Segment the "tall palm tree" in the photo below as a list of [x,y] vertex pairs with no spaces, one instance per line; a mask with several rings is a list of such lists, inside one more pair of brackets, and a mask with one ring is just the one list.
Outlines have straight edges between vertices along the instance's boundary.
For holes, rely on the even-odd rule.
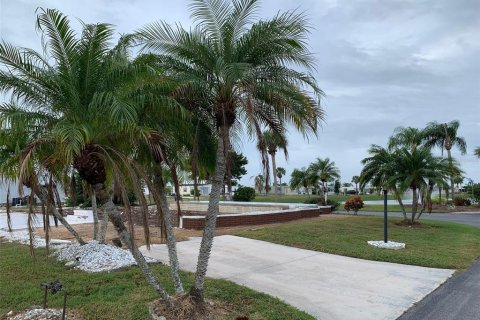
[[299,190],[302,186],[304,189],[308,196],[309,194],[308,188],[312,185],[313,180],[312,176],[309,171],[305,168],[300,168],[302,169],[294,169],[291,175],[290,184],[290,188],[293,190]]
[[[191,3],[192,16],[197,24],[188,31],[178,25],[173,27],[164,22],[149,24],[138,32],[138,39],[145,49],[157,52],[159,63],[174,80],[179,83],[178,94],[191,96],[198,103],[192,107],[208,115],[217,136],[217,148],[215,172],[212,178],[212,188],[198,260],[195,280],[190,292],[192,299],[202,305],[204,301],[204,282],[213,241],[220,196],[225,175],[226,153],[230,145],[231,129],[243,127],[251,134],[260,134],[262,126],[281,133],[289,122],[305,134],[317,132],[317,124],[322,115],[318,100],[322,93],[310,72],[313,68],[312,57],[305,44],[309,28],[304,15],[293,12],[278,14],[271,19],[254,22],[253,18],[259,5],[257,0],[234,1],[220,0],[196,0]],[[296,71],[291,66],[299,66],[307,72]]]
[[359,194],[358,186],[359,180],[359,176],[355,175],[356,176],[353,176],[351,181],[355,184],[356,194]]
[[448,123],[439,123],[435,121],[428,124],[425,130],[425,146],[430,147],[439,147],[442,151],[443,155],[443,150],[447,150],[448,159],[452,168],[450,178],[451,197],[453,201],[455,192],[454,185],[454,176],[455,178],[453,159],[451,154],[451,150],[455,145],[460,150],[461,154],[466,154],[466,143],[464,138],[458,136],[458,131],[460,123],[457,119]]
[[281,167],[277,167],[276,172],[275,172],[277,177],[279,178],[280,186],[282,183],[282,177],[286,175],[286,171],[285,168]]
[[[287,141],[285,136],[285,132],[278,133],[271,131],[265,131],[259,139],[257,144],[257,148],[260,152],[262,156],[262,160],[270,155],[272,163],[272,170],[274,181],[273,185],[274,187],[275,195],[278,201],[278,191],[276,159],[276,154],[279,148],[283,150],[286,158],[288,157],[287,145]],[[262,161],[266,175],[268,178],[270,170],[268,166],[268,161]],[[266,183],[268,186],[268,179],[266,179]]]
[[[153,130],[138,126],[138,107],[149,101],[156,100],[157,105],[166,105],[164,99],[144,96],[138,90],[138,85],[144,85],[138,77],[145,72],[141,67],[132,64],[126,53],[131,37],[122,37],[114,48],[109,45],[114,32],[109,24],[84,24],[82,33],[79,37],[70,26],[68,18],[56,10],[40,8],[37,20],[37,28],[42,34],[43,46],[47,53],[43,55],[31,49],[20,49],[5,43],[0,46],[0,61],[7,69],[0,71],[0,91],[12,92],[12,103],[5,104],[0,110],[1,127],[21,126],[30,130],[27,143],[21,153],[20,166],[20,179],[37,176],[39,170],[33,165],[40,164],[43,170],[52,173],[63,171],[69,172],[76,171],[85,182],[92,187],[104,215],[108,216],[122,240],[130,250],[146,278],[168,305],[172,305],[171,298],[153,273],[135,244],[122,219],[122,215],[113,202],[110,185],[113,180],[124,186],[128,183],[133,188],[139,199],[143,196],[140,184],[140,173],[129,158],[137,139],[148,140]],[[145,224],[145,237],[149,244],[148,224]],[[126,197],[125,186],[121,195]]]
[[323,190],[325,203],[327,203],[328,197],[328,182],[330,182],[340,178],[340,170],[336,167],[335,163],[328,158],[322,159],[317,157],[317,160],[309,166],[308,170],[316,177],[321,184]]

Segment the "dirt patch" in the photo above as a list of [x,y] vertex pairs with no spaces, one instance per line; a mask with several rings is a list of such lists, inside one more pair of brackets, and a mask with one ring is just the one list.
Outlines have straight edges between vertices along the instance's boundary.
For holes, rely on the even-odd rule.
[[[233,307],[223,302],[217,301],[206,301],[201,309],[197,308],[189,294],[174,297],[174,303],[176,306],[173,310],[167,308],[163,300],[160,299],[150,303],[149,310],[154,319],[161,319],[162,316],[169,320],[216,320],[225,319],[228,313],[235,311]],[[248,316],[234,319],[248,319]]]

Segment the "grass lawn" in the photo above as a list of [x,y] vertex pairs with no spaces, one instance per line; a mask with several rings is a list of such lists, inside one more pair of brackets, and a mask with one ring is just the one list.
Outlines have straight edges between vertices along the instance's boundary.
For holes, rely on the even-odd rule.
[[[383,212],[384,208],[383,204],[365,204],[363,208],[359,211],[376,211]],[[400,205],[387,205],[387,210],[393,212],[401,212],[401,208]],[[411,205],[405,205],[405,207],[407,214],[411,214]],[[433,209],[432,212],[439,213],[446,212],[443,210]],[[339,210],[343,210],[342,205],[341,207],[340,205]],[[419,212],[420,210],[420,205],[418,210]],[[428,214],[426,211],[424,214]]]
[[323,220],[319,218],[297,221],[274,226],[236,232],[235,235],[301,248],[353,257],[374,260],[438,268],[465,269],[480,255],[480,228],[445,222],[422,221],[423,227],[406,227],[394,225],[401,219],[393,218],[389,220],[389,240],[406,243],[406,249],[396,250],[379,249],[367,245],[367,240],[383,240],[383,218],[368,216],[352,216],[340,219]]
[[[69,270],[62,264],[51,258],[46,258],[43,249],[36,250],[37,259],[34,263],[29,254],[28,246],[8,243],[0,243],[0,320],[11,310],[21,310],[35,305],[40,306],[43,300],[43,294],[39,284],[43,282],[49,282],[59,279],[68,291],[67,309],[79,309],[85,319],[111,320],[118,319],[126,320],[149,319],[147,304],[158,297],[138,269],[134,267],[121,271],[106,273],[90,274],[73,270]],[[207,279],[206,288],[206,294],[207,298],[221,301],[229,305],[234,311],[230,313],[226,319],[235,319],[235,317],[248,315],[249,319],[314,319],[314,318],[272,297],[235,284],[230,281]],[[159,265],[154,267],[154,271],[172,293],[173,288],[168,267]],[[62,294],[49,295],[49,306],[60,308],[62,304]],[[182,273],[187,288],[194,278],[192,273]]]

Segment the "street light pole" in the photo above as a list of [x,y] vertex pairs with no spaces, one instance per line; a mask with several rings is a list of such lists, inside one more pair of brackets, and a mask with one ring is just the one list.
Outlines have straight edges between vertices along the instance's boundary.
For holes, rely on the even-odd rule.
[[387,243],[388,241],[388,226],[387,207],[387,196],[388,190],[386,189],[383,190],[384,198],[384,242]]

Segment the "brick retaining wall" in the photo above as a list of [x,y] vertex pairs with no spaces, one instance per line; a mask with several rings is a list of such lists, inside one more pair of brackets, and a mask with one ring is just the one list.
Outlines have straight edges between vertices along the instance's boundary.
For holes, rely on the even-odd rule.
[[[306,218],[311,218],[319,216],[319,214],[327,214],[331,213],[331,207],[318,207],[320,208],[287,210],[238,214],[234,214],[218,215],[217,220],[217,227],[229,227],[247,225],[256,225],[274,223],[291,221]],[[203,229],[205,218],[204,216],[184,216],[183,219],[182,227],[186,229]]]

